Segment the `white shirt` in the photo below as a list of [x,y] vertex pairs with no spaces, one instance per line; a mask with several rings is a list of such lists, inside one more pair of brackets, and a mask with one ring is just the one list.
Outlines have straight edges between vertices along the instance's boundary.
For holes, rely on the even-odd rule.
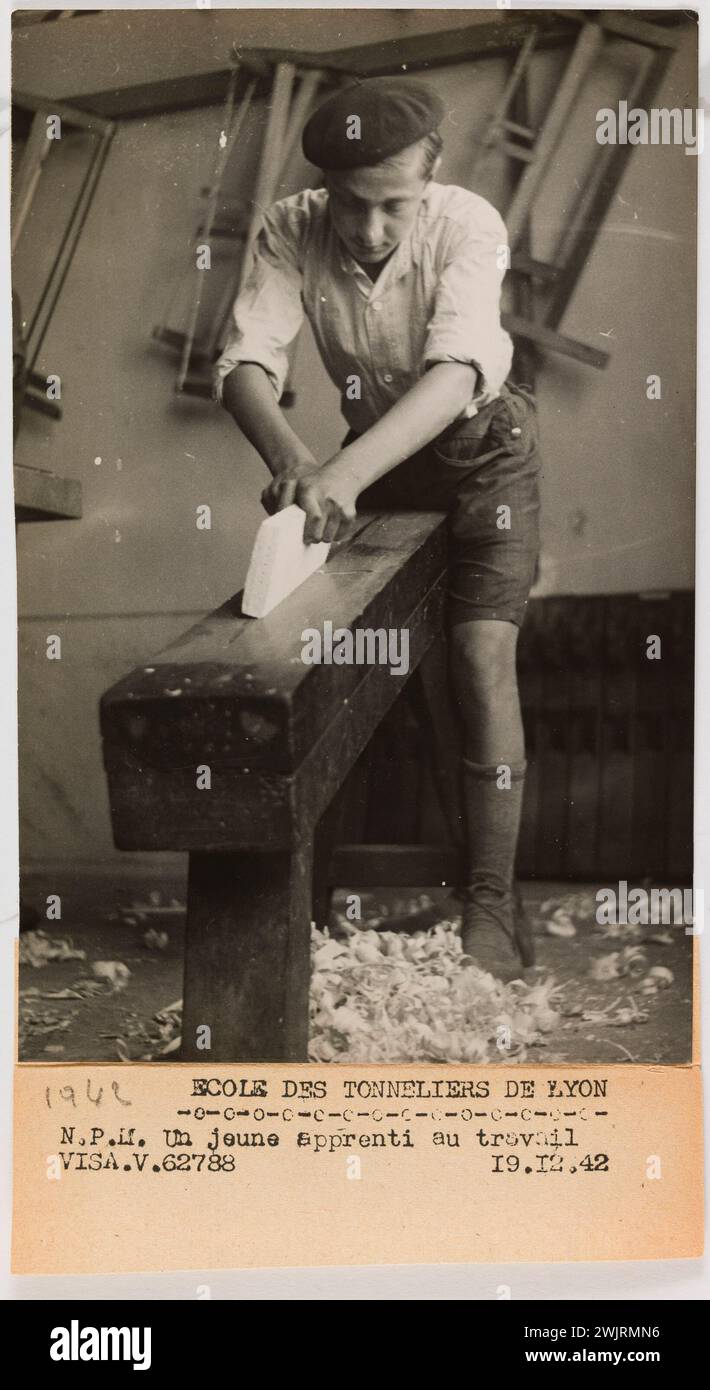
[[357,434],[366,431],[419,380],[427,368],[438,362],[459,362],[475,366],[480,376],[466,416],[497,395],[512,366],[512,341],[500,325],[500,292],[507,262],[507,234],[502,218],[487,200],[462,188],[429,182],[412,228],[373,283],[343,247],[329,219],[327,189],[307,190],[277,202],[267,211],[256,243],[252,268],[234,305],[230,335],[215,369],[215,395],[219,401],[225,376],[240,362],[259,363],[268,374],[279,399],[288,375],[287,349],[307,315],[327,373],[340,391],[343,415]]

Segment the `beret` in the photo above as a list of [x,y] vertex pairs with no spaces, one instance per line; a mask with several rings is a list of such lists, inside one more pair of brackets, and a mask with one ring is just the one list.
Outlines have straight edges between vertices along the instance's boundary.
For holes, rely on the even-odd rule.
[[[328,171],[344,170],[376,164],[421,139],[438,127],[445,113],[444,103],[435,91],[426,84],[402,77],[383,77],[368,79],[338,91],[327,99],[312,113],[303,131],[302,145],[305,158],[318,168]],[[354,116],[359,117],[359,127],[350,119]]]

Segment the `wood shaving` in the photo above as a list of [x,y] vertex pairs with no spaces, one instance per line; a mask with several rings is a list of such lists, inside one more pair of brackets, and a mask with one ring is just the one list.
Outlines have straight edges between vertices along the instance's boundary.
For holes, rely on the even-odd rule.
[[43,968],[51,961],[86,960],[86,952],[75,948],[70,938],[64,938],[50,935],[41,930],[31,930],[20,933],[19,944],[19,961],[21,965],[29,965],[35,968]]
[[589,973],[594,980],[602,982],[628,975],[638,977],[644,974],[647,965],[647,961],[642,949],[637,946],[626,946],[622,951],[596,957],[590,964]]
[[[445,1061],[481,1062],[511,1057],[523,1060],[529,1047],[544,1045],[545,1035],[556,1027],[560,1016],[555,1006],[558,987],[551,978],[527,986],[522,980],[505,985],[477,967],[462,968],[460,938],[452,926],[441,924],[431,932],[412,934],[354,929],[342,920],[341,927],[349,929],[343,940],[313,927],[309,1060],[317,1062],[339,1061],[368,1062]],[[182,1001],[178,1000],[154,1016],[160,1035],[155,1048],[140,1060],[169,1055],[180,1046]],[[500,1048],[501,1038],[510,1039],[510,1047]]]
[[504,1055],[522,1060],[528,1047],[541,1042],[560,1020],[552,1002],[558,988],[551,979],[529,986],[519,980],[507,985],[474,966],[462,969],[460,939],[452,925],[440,924],[433,931],[409,936],[385,931],[351,930],[344,940],[334,940],[325,932],[312,929],[313,970],[310,1005],[310,1059],[317,1062],[346,1061],[359,1063],[425,1061],[481,1062],[501,1059],[500,1037],[510,1039]]
[[169,937],[167,931],[160,931],[151,927],[144,933],[143,940],[143,944],[149,949],[163,951],[166,949],[169,943]]
[[94,961],[91,966],[92,972],[96,979],[105,983],[109,988],[110,992],[115,993],[119,992],[126,988],[131,972],[123,962],[115,961]]

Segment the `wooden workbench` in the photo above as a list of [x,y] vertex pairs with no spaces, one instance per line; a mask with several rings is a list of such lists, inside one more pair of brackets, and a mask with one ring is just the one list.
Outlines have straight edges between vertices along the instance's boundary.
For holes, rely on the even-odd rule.
[[[263,620],[241,616],[241,594],[234,597],[159,655],[130,674],[104,696],[100,713],[115,842],[126,850],[185,850],[190,855],[183,1025],[183,1058],[205,1057],[197,1045],[198,1028],[209,1026],[212,1061],[295,1061],[307,1059],[310,924],[313,916],[314,868],[328,851],[327,814],[348,774],[406,682],[383,665],[305,665],[302,632],[330,620],[335,628],[408,629],[410,674],[441,635],[445,619],[446,525],[441,513],[360,517],[353,538],[333,548],[328,564]],[[207,767],[211,786],[199,789]],[[319,824],[327,827],[321,852]]]

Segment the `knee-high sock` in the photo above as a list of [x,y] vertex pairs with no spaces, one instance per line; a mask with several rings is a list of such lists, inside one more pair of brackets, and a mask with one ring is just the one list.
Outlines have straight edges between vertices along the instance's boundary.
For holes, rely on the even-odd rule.
[[[473,904],[478,903],[484,911],[487,906],[510,915],[511,927],[513,904],[512,889],[516,851],[520,821],[526,763],[502,765],[481,765],[464,758],[463,763],[467,824],[468,870],[466,898]],[[505,766],[509,768],[509,779],[503,776]]]

